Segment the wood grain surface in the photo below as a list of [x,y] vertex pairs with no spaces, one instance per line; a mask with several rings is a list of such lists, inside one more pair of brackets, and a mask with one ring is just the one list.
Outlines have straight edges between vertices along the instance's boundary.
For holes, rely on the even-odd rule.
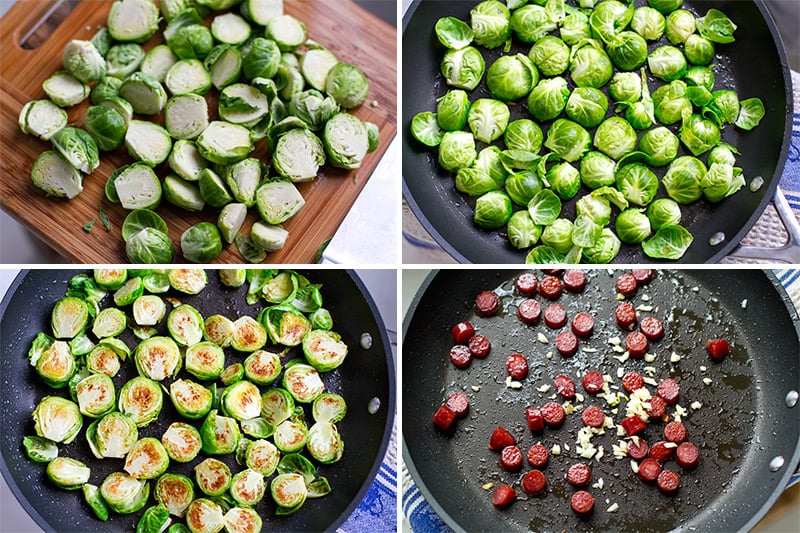
[[[72,200],[49,198],[29,181],[31,165],[41,152],[51,149],[51,144],[21,133],[17,124],[20,109],[28,100],[45,98],[41,83],[60,67],[63,48],[71,39],[89,39],[106,21],[111,1],[83,0],[56,26],[45,24],[37,29],[37,24],[53,6],[55,2],[35,0],[19,0],[0,22],[0,206],[70,261],[95,264],[128,263],[119,229],[128,211],[106,200],[103,188],[113,169],[132,162],[124,147],[112,152],[101,153],[101,166],[83,179],[84,191]],[[365,158],[360,169],[348,172],[325,164],[314,182],[297,185],[307,203],[297,215],[283,225],[290,234],[284,249],[267,255],[267,263],[311,263],[322,244],[335,233],[396,133],[396,93],[397,89],[396,29],[351,1],[295,0],[285,2],[285,11],[306,23],[309,37],[332,51],[339,59],[359,66],[369,79],[370,89],[366,102],[352,113],[361,119],[377,124],[380,132],[380,147]],[[201,213],[190,213],[163,201],[157,211],[167,222],[171,239],[176,248],[175,263],[187,262],[180,254],[180,236],[189,227],[201,221],[216,222],[220,210],[207,206]],[[225,245],[216,263],[240,263],[245,262],[234,245]],[[68,110],[70,125],[80,126],[89,100]],[[112,230],[108,233],[99,222],[98,208],[102,206],[111,222]],[[268,158],[265,141],[259,141],[252,155],[264,161]],[[207,96],[212,121],[216,116],[216,90]],[[249,226],[260,218],[252,207],[242,230],[249,232]],[[147,50],[164,41],[160,32],[143,45]],[[36,48],[26,50],[19,43],[32,31],[35,37],[25,40]],[[91,219],[97,221],[89,234],[83,231],[82,226]],[[166,163],[155,170],[162,179],[169,172]],[[365,258],[363,262],[380,263],[382,258]],[[163,123],[160,114],[155,120]]]

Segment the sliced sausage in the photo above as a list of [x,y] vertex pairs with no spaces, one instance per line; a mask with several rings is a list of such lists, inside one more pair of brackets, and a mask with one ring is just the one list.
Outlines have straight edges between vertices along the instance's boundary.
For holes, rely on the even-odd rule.
[[604,383],[604,379],[601,373],[597,371],[589,371],[582,379],[582,385],[585,391],[590,394],[596,394],[602,391]]
[[647,337],[642,333],[638,331],[632,331],[626,335],[625,343],[626,349],[631,357],[636,358],[642,358],[646,353],[649,345]]
[[588,312],[580,312],[574,316],[571,324],[571,328],[574,334],[581,337],[585,337],[592,334],[594,325],[594,319]]
[[475,303],[478,313],[483,316],[492,316],[496,314],[499,309],[499,298],[494,292],[486,290],[481,292],[476,296]]
[[662,398],[668,405],[674,404],[678,401],[680,393],[680,386],[676,381],[670,378],[666,378],[659,383],[656,391],[658,396]]
[[526,474],[522,479],[522,488],[528,495],[535,496],[540,494],[546,489],[546,476],[539,470],[532,470]]
[[466,368],[470,365],[472,358],[472,354],[467,346],[461,345],[454,345],[450,351],[450,360],[455,366],[462,369]]
[[469,321],[465,321],[457,324],[453,327],[451,332],[454,340],[457,344],[466,344],[469,340],[475,333],[474,328]]
[[562,294],[562,281],[558,277],[552,276],[547,276],[541,280],[538,286],[538,291],[541,296],[550,300],[555,300]]
[[683,442],[676,448],[676,462],[682,467],[686,469],[691,469],[696,467],[699,462],[699,450],[695,445],[689,442]]
[[654,459],[649,458],[639,462],[637,474],[640,479],[648,483],[656,482],[661,472],[661,464]]
[[506,359],[506,369],[508,373],[513,379],[518,380],[525,378],[528,373],[528,363],[526,357],[518,353],[513,353]]
[[506,447],[516,444],[516,440],[510,432],[501,426],[498,426],[493,432],[490,438],[489,449],[496,451],[501,450]]
[[712,359],[716,362],[720,362],[730,353],[730,347],[728,342],[724,338],[711,339],[706,342],[706,349]]
[[646,409],[649,416],[653,419],[661,419],[665,415],[667,403],[659,396],[655,396],[648,399],[649,407]]
[[664,334],[664,329],[660,320],[652,316],[647,316],[639,324],[640,331],[647,337],[647,339],[652,341],[661,339]]
[[564,273],[564,269],[545,268],[541,271],[545,274],[552,276],[560,276]]
[[590,406],[585,409],[582,413],[582,421],[585,426],[591,427],[598,428],[602,427],[605,421],[605,415],[602,409],[598,407],[594,406]]
[[529,429],[533,432],[540,431],[544,429],[544,420],[543,415],[541,409],[532,407],[526,409],[526,420],[527,420]]
[[667,494],[671,494],[677,491],[680,485],[680,477],[676,472],[665,469],[659,475],[657,479],[657,487],[663,492]]
[[665,441],[659,441],[652,445],[649,452],[649,457],[663,463],[671,460],[675,452],[677,446],[673,443],[669,443]]
[[558,393],[566,399],[570,400],[575,398],[576,388],[575,384],[569,376],[565,375],[557,375],[554,379],[554,383],[556,387]]
[[468,344],[468,348],[472,355],[476,357],[482,358],[487,356],[491,349],[491,344],[489,340],[485,337],[481,335],[475,335],[469,340]]
[[570,501],[571,507],[574,512],[579,515],[587,515],[592,511],[594,504],[594,499],[588,492],[581,490],[573,494]]
[[581,292],[584,288],[586,284],[586,276],[584,272],[580,270],[566,270],[562,278],[563,284],[566,289],[571,292]]
[[444,404],[456,415],[454,416],[461,418],[467,415],[470,404],[466,393],[462,392],[457,392],[450,395]]
[[630,436],[636,435],[645,429],[646,425],[641,419],[638,415],[633,415],[626,418],[621,421],[620,424],[626,432],[627,435]]
[[572,485],[578,488],[584,487],[588,485],[591,479],[591,471],[589,466],[585,464],[579,463],[571,466],[567,473],[567,481]]
[[649,283],[654,277],[654,269],[632,269],[631,273],[637,282],[639,286]]
[[527,324],[532,324],[537,323],[541,315],[541,307],[538,301],[531,299],[527,299],[518,304],[517,314],[521,321]]
[[549,402],[542,407],[541,410],[544,421],[549,427],[556,428],[560,427],[564,422],[566,414],[563,408],[559,403],[553,402]]
[[555,343],[557,349],[560,354],[564,356],[572,356],[577,352],[578,346],[578,340],[575,334],[570,331],[562,331],[556,336]]
[[553,329],[557,329],[563,327],[567,322],[567,316],[566,311],[560,304],[550,304],[544,311],[544,319],[547,326]]
[[527,459],[530,465],[535,468],[540,468],[545,466],[549,460],[549,452],[546,446],[538,443],[530,447],[527,453]]
[[623,387],[626,392],[631,393],[643,387],[644,385],[644,379],[639,373],[635,372],[629,372],[624,375],[622,379],[622,383]]
[[516,279],[515,285],[518,292],[523,295],[528,296],[534,294],[537,289],[538,281],[535,275],[529,272],[520,274]]
[[644,439],[640,437],[635,438],[630,440],[627,444],[627,452],[629,456],[632,459],[639,461],[647,457],[649,453],[649,447],[648,442]]
[[496,487],[492,497],[492,503],[497,507],[507,507],[516,499],[517,495],[516,490],[505,484],[501,484]]
[[628,273],[622,273],[616,280],[615,284],[617,291],[627,298],[629,298],[635,295],[637,291],[637,282],[633,275]]
[[436,412],[433,418],[433,422],[436,427],[445,432],[449,430],[452,424],[455,419],[455,413],[446,405],[442,405]]
[[664,436],[667,441],[679,444],[685,441],[687,437],[687,431],[685,425],[677,421],[672,421],[665,426],[664,431]]
[[615,314],[618,326],[622,329],[627,330],[632,330],[637,321],[636,308],[631,304],[626,302],[618,305],[615,310]]
[[521,451],[517,445],[511,445],[502,449],[500,457],[500,465],[505,471],[514,472],[521,468],[523,456]]

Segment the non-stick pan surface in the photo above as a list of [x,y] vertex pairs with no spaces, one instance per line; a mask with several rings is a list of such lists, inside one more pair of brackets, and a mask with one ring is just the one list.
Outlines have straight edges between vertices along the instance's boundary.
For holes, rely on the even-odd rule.
[[[348,403],[348,414],[338,425],[347,448],[341,462],[318,468],[319,474],[327,477],[333,490],[323,498],[308,500],[300,511],[288,517],[275,517],[275,505],[268,494],[256,507],[264,519],[265,531],[310,531],[335,530],[360,502],[379,468],[390,438],[395,405],[394,370],[390,345],[376,308],[364,286],[354,273],[340,270],[315,270],[302,273],[315,283],[322,283],[323,304],[332,312],[336,329],[350,348],[344,365],[322,376],[328,390],[340,393]],[[58,489],[46,477],[44,466],[28,460],[21,445],[22,436],[35,434],[31,414],[38,400],[54,391],[43,384],[27,361],[27,350],[38,331],[49,331],[51,306],[65,293],[66,283],[77,271],[33,270],[18,276],[0,307],[1,324],[0,347],[3,358],[0,383],[0,406],[4,428],[0,433],[0,467],[13,492],[35,521],[46,531],[133,531],[142,512],[129,515],[112,515],[108,522],[103,523],[94,518],[80,491],[68,492]],[[245,302],[246,288],[233,289],[222,286],[215,271],[209,271],[209,285],[197,296],[187,296],[171,291],[167,294],[196,307],[206,316],[217,313],[227,316],[257,315],[262,305],[247,306]],[[98,486],[110,472],[123,470],[123,460],[112,459],[96,460],[85,442],[85,426],[77,440],[70,445],[59,445],[61,455],[83,460],[92,469],[91,482]],[[170,422],[181,419],[166,397],[159,421],[140,429],[139,436],[161,436]],[[194,477],[193,467],[206,456],[201,452],[196,460],[183,465],[172,462],[169,470]],[[121,373],[113,379],[118,387],[137,373],[133,364],[124,364]],[[381,408],[373,415],[368,414],[367,405],[374,396],[381,400]],[[370,349],[359,346],[362,333],[368,333],[374,340]],[[219,456],[235,472],[243,469],[229,456]],[[227,362],[242,361],[243,356],[226,349]],[[133,347],[134,340],[128,331],[122,338]],[[302,356],[300,351],[293,349],[289,357]],[[182,370],[180,377],[192,378]],[[54,393],[61,395],[68,394],[62,390]]]
[[[663,271],[632,299],[634,305],[649,305],[664,324],[665,336],[648,350],[657,356],[653,362],[614,360],[609,338],[624,335],[614,319],[616,274],[593,269],[583,294],[563,293],[558,301],[571,316],[586,310],[596,318],[594,332],[572,359],[559,356],[552,341],[557,333],[541,323],[527,327],[516,318],[518,295],[503,296],[502,316],[482,318],[474,314],[474,296],[483,289],[511,288],[516,271],[444,271],[429,276],[409,309],[404,322],[403,365],[415,371],[403,377],[403,425],[404,459],[425,497],[453,529],[473,531],[613,531],[658,530],[734,531],[750,529],[780,494],[800,457],[800,419],[797,406],[787,407],[786,396],[800,387],[800,354],[797,312],[773,275],[755,271]],[[587,461],[576,454],[576,432],[582,425],[579,412],[568,416],[563,428],[533,435],[526,425],[525,408],[544,405],[556,393],[552,378],[559,374],[571,375],[582,394],[580,377],[593,368],[611,376],[619,387],[619,367],[646,375],[649,366],[656,382],[671,375],[681,386],[680,405],[689,412],[683,417],[689,439],[700,448],[700,464],[694,471],[682,470],[673,460],[667,465],[683,477],[677,495],[667,496],[636,478],[628,458],[613,458],[612,447],[619,439],[613,430],[592,438],[592,444],[604,447],[604,458],[590,461],[593,485],[602,478],[605,486],[586,488],[597,500],[592,516],[580,520],[570,509],[569,499],[574,490],[564,478],[569,465]],[[519,479],[530,468],[525,460],[521,472],[507,473],[498,467],[498,453],[486,449],[492,432],[500,424],[514,434],[523,453],[533,444],[560,445],[563,452],[543,469],[549,484],[545,494],[529,499],[520,488]],[[474,359],[467,370],[458,370],[449,360],[452,325],[469,319],[478,333],[489,338],[493,348],[486,359]],[[444,435],[431,424],[433,414],[452,392],[465,391],[470,400],[470,412],[466,419],[457,420],[452,435]],[[531,371],[518,390],[506,388],[505,358],[514,351],[527,355]],[[481,489],[487,483],[514,485],[523,500],[501,511],[491,504],[491,490]],[[706,353],[705,340],[723,336],[731,342],[732,354],[720,364],[712,362]],[[663,439],[663,423],[652,423],[643,434],[650,444]],[[612,416],[605,401],[585,393],[584,405],[598,405]],[[769,468],[775,457],[782,457],[781,467],[774,472]],[[669,363],[673,351],[682,357],[679,363]],[[539,332],[551,340],[547,345],[537,340]],[[615,502],[620,508],[615,512],[606,512]],[[613,416],[617,423],[625,416],[622,412]],[[551,385],[545,393],[538,388]]]
[[[722,139],[741,150],[736,165],[742,167],[747,183],[761,175],[766,183],[757,191],[743,190],[715,205],[703,200],[682,208],[682,223],[694,236],[694,241],[680,261],[687,263],[717,262],[732,250],[756,221],[771,198],[779,180],[789,148],[792,111],[791,80],[783,48],[771,16],[760,1],[686,0],[683,7],[701,15],[711,8],[721,9],[738,24],[735,43],[717,46],[715,88],[734,88],[742,99],[759,96],[765,104],[767,114],[759,126],[748,133],[729,125],[725,127]],[[410,134],[411,119],[419,112],[436,110],[436,100],[449,90],[439,70],[444,49],[435,36],[434,24],[442,16],[452,16],[468,21],[470,10],[478,1],[450,0],[421,0],[411,6],[404,17],[403,50],[403,110],[402,114],[404,195],[422,224],[445,250],[460,262],[483,263],[522,263],[528,250],[517,250],[510,245],[503,230],[486,231],[472,223],[475,200],[455,190],[454,176],[438,166],[436,151],[419,143]],[[640,245],[623,245],[615,262],[631,264],[655,261],[643,255]],[[575,219],[575,200],[589,191],[584,186],[573,200],[564,202],[562,216]],[[511,119],[530,118],[524,100],[511,107]],[[471,94],[471,100],[490,96],[484,80]],[[501,53],[499,48],[488,52],[481,47],[488,67]],[[725,233],[725,242],[712,247],[708,240],[718,232]],[[512,50],[527,54],[530,47],[515,40]],[[650,77],[650,91],[663,83]],[[690,155],[681,144],[679,155]],[[660,179],[666,169],[654,169]],[[662,186],[657,197],[666,196]],[[615,114],[611,104],[607,117]],[[545,136],[550,122],[543,124]],[[637,6],[646,3],[642,0],[635,0]],[[677,134],[677,124],[670,128]]]

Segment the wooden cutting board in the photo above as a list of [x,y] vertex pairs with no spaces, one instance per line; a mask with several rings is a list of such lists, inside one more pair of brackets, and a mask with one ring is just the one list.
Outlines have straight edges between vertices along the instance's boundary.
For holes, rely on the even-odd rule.
[[[110,1],[83,0],[51,31],[35,28],[55,2],[35,0],[19,0],[0,22],[0,207],[71,261],[95,264],[128,263],[120,230],[128,211],[104,198],[104,184],[113,170],[132,161],[124,147],[112,152],[101,152],[101,165],[93,174],[83,177],[84,191],[74,199],[49,198],[29,181],[32,162],[41,152],[51,149],[51,144],[21,133],[17,125],[20,108],[29,100],[45,98],[41,83],[61,66],[62,51],[71,39],[90,39],[107,20]],[[285,249],[267,254],[267,263],[314,263],[316,251],[335,233],[396,133],[396,71],[396,29],[352,2],[341,0],[286,0],[285,12],[305,22],[309,37],[331,50],[339,59],[359,66],[369,79],[370,89],[367,101],[353,112],[362,120],[377,123],[380,133],[379,149],[366,156],[359,170],[345,171],[325,164],[315,182],[297,185],[307,204],[283,226],[290,232]],[[163,201],[157,211],[167,222],[171,239],[176,249],[175,263],[187,262],[180,253],[180,236],[189,227],[202,221],[216,222],[219,210],[208,206],[200,213],[187,212]],[[224,247],[216,263],[244,263],[234,243]],[[88,100],[68,110],[70,124],[82,126]],[[37,36],[46,31],[46,38],[34,49],[23,49],[19,44],[32,29]],[[107,214],[113,228],[108,233],[99,221],[98,212],[100,205]],[[252,156],[266,161],[266,141],[259,141]],[[251,224],[260,219],[256,209],[252,207],[242,230],[248,232]],[[216,92],[213,88],[208,97],[211,120],[216,116]],[[164,41],[160,32],[143,45],[147,50]],[[90,219],[96,219],[92,232],[86,233],[82,228]],[[169,171],[165,164],[155,170],[162,179]],[[381,258],[364,258],[364,262],[379,263]]]

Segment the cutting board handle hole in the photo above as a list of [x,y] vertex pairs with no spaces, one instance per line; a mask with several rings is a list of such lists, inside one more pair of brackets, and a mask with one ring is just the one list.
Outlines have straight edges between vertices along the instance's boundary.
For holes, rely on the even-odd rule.
[[[16,29],[16,35],[22,36],[18,43],[21,48],[25,50],[35,50],[40,46],[53,34],[56,29],[79,4],[81,0],[49,0],[36,7],[42,16],[32,17],[28,25],[24,25]],[[32,2],[26,2],[26,4],[32,4]]]

